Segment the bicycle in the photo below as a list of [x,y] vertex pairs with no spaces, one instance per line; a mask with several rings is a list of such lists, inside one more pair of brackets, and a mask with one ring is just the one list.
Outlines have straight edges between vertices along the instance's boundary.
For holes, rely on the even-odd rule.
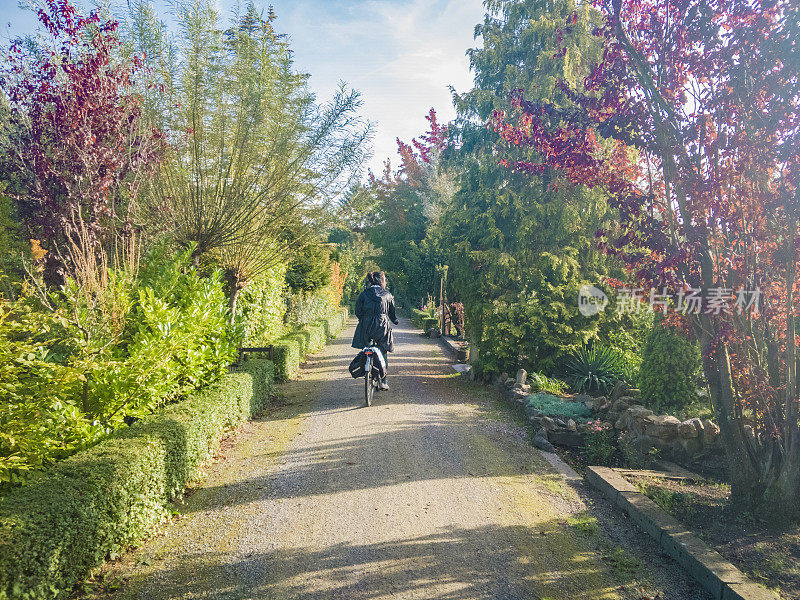
[[374,377],[373,368],[373,362],[375,359],[375,353],[373,350],[373,341],[370,339],[370,343],[364,351],[366,357],[365,364],[365,373],[364,377],[365,383],[365,399],[367,407],[371,406],[372,398],[376,389],[379,385],[379,378]]

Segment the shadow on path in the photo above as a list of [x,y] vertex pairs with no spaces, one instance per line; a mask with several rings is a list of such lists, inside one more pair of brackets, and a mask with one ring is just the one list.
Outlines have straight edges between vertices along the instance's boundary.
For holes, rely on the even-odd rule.
[[233,561],[224,552],[186,555],[181,566],[163,573],[163,580],[172,583],[161,589],[160,599],[193,598],[241,599],[258,598],[279,600],[300,599],[340,599],[361,600],[396,597],[436,600],[469,600],[480,598],[499,600],[534,600],[544,598],[615,598],[613,589],[604,586],[605,579],[597,577],[596,565],[581,551],[555,555],[538,541],[551,536],[549,547],[564,535],[564,523],[548,522],[534,530],[520,526],[489,526],[472,529],[448,528],[422,536],[379,543],[349,544],[339,543],[317,551],[301,548],[286,548]]

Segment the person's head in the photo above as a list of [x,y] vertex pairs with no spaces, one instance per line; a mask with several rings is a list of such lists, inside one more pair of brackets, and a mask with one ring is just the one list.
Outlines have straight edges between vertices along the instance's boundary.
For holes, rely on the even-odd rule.
[[373,272],[368,272],[366,275],[366,279],[367,285],[368,287],[374,285],[375,285],[375,283],[373,277]]
[[386,288],[387,282],[385,272],[381,271],[376,271],[372,273],[373,285],[378,285],[384,289]]

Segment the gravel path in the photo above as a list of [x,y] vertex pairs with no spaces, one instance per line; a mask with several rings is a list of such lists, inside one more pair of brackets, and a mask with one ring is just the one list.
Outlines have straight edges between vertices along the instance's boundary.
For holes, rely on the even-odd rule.
[[142,547],[105,568],[85,598],[171,599],[184,598],[252,599],[424,599],[428,600],[622,598],[705,599],[677,567],[664,560],[637,534],[600,509],[599,529],[585,510],[598,500],[574,488],[527,442],[524,430],[497,400],[493,390],[457,379],[438,343],[420,337],[404,319],[396,332],[396,352],[390,356],[390,392],[377,394],[372,408],[363,408],[363,381],[350,379],[345,368],[354,352],[349,346],[353,327],[305,365],[302,379],[280,386],[279,408],[243,427],[224,443],[217,459],[178,509],[178,516]]

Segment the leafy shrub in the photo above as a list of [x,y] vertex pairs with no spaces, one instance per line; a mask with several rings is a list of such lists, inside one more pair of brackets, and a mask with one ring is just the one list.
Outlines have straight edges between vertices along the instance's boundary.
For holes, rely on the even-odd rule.
[[545,415],[576,419],[582,419],[588,417],[591,413],[584,403],[571,401],[563,400],[546,393],[539,392],[528,397],[526,405],[531,409],[537,410],[545,414]]
[[573,355],[567,365],[567,379],[577,392],[607,394],[618,381],[626,379],[626,367],[622,357],[616,350],[603,346],[596,345],[590,348],[583,347]]
[[309,334],[309,341],[306,353],[314,353],[318,352],[325,347],[327,340],[326,330],[322,320],[318,320],[309,324],[305,327]]
[[267,346],[285,334],[286,328],[284,317],[287,309],[285,298],[286,287],[285,280],[286,265],[280,264],[261,277],[251,282],[241,291],[237,304],[237,321],[243,324],[243,338],[242,345],[247,347],[260,346]]
[[129,546],[138,543],[152,527],[169,515],[168,502],[180,494],[214,447],[219,436],[225,428],[236,425],[259,411],[269,397],[272,384],[272,366],[269,361],[254,360],[245,362],[235,373],[227,375],[217,384],[113,434],[110,438],[57,464],[50,472],[26,486],[13,490],[0,500],[0,598],[55,598],[60,591],[69,589],[109,555],[115,556]]
[[326,334],[329,338],[333,338],[337,336],[346,325],[349,317],[349,310],[343,306],[337,311],[322,322],[325,324]]
[[700,353],[698,347],[689,340],[672,330],[656,324],[648,335],[643,351],[640,379],[643,403],[656,412],[678,410],[698,400],[696,383],[700,373]]
[[50,333],[61,326],[53,314],[35,312],[22,303],[0,302],[0,484],[19,484],[33,471],[39,470],[56,460],[80,450],[83,446],[100,440],[110,432],[106,428],[92,423],[92,419],[82,412],[77,401],[83,388],[76,369],[61,364],[59,355],[54,351],[56,341]]
[[293,294],[287,297],[286,312],[284,319],[287,328],[302,326],[325,317],[339,307],[331,307],[329,297],[324,288],[316,293],[306,294]]
[[615,433],[612,427],[603,427],[599,422],[591,423],[590,421],[588,430],[584,438],[584,442],[582,452],[586,460],[588,465],[602,465],[607,466],[611,464],[611,460],[617,450],[615,439]]
[[[504,253],[487,252],[480,260],[480,276],[476,276],[478,266],[453,268],[454,280],[463,299],[466,315],[466,327],[472,342],[479,352],[481,373],[487,380],[503,372],[511,373],[521,366],[530,372],[536,371],[551,374],[576,350],[595,336],[601,316],[588,318],[580,314],[576,300],[579,291],[586,279],[574,248],[561,248],[558,253],[541,252],[523,266]],[[468,264],[473,264],[477,257],[471,257]],[[490,269],[494,280],[488,279]]]
[[424,329],[424,323],[426,319],[430,318],[428,312],[413,308],[412,307],[411,321],[413,326],[418,329]]
[[333,314],[312,324],[308,324],[291,332],[274,344],[273,357],[275,364],[275,377],[277,381],[287,381],[294,378],[299,371],[300,363],[306,354],[319,351],[325,344],[328,337],[334,337],[342,328],[348,319],[348,312],[345,307]]
[[429,328],[438,324],[440,320],[441,311],[437,309],[435,304],[430,297],[428,302],[421,310],[414,308],[412,310],[412,325],[417,328],[425,331]]
[[552,394],[561,394],[566,390],[567,384],[560,379],[547,377],[541,373],[536,372],[529,374],[528,378],[532,391],[540,391]]
[[625,369],[626,378],[633,387],[639,388],[639,372],[642,359],[642,350],[648,334],[652,327],[654,318],[653,314],[645,310],[639,313],[628,311],[620,313],[615,310],[610,309],[606,311],[607,318],[601,320],[597,338],[601,344],[612,348],[621,355]]
[[60,291],[45,298],[47,309],[33,310],[29,298],[13,303],[0,301],[0,433],[0,483],[19,484],[31,473],[103,439],[131,418],[141,418],[167,402],[175,401],[221,377],[237,352],[227,323],[226,304],[220,276],[201,277],[188,264],[188,254],[177,260],[161,260],[154,256],[136,279],[123,272],[108,271],[108,285],[90,296],[70,279]]

